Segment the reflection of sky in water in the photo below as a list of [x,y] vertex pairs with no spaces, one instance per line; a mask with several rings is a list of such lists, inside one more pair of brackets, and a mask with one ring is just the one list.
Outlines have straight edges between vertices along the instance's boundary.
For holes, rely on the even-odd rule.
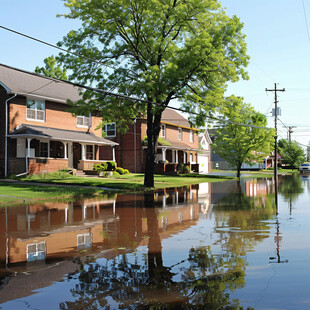
[[[309,309],[310,305],[309,289],[310,285],[310,247],[309,236],[310,232],[309,217],[310,212],[309,199],[310,178],[301,181],[304,190],[291,204],[280,192],[279,197],[278,217],[271,212],[268,217],[262,208],[238,210],[237,205],[234,210],[227,211],[222,206],[219,210],[214,204],[211,215],[197,218],[188,225],[179,229],[175,229],[161,240],[163,267],[173,267],[169,270],[173,273],[172,281],[181,282],[184,274],[188,271],[190,264],[188,259],[190,249],[210,247],[210,255],[216,258],[233,254],[230,249],[237,250],[246,264],[245,273],[245,286],[234,291],[228,291],[230,300],[240,299],[240,306],[258,309]],[[0,305],[5,309],[22,309],[28,307],[32,309],[58,309],[61,301],[74,301],[75,299],[70,291],[79,283],[78,275],[73,275],[70,279],[66,278],[62,281],[38,290],[33,295]],[[128,263],[145,266],[145,258],[149,252],[146,238],[139,242],[145,242],[127,254]],[[107,300],[112,310],[119,305],[108,295]],[[243,216],[251,228],[239,227],[236,223],[242,223]],[[112,263],[104,258],[98,258],[96,262],[101,265]],[[124,274],[118,270],[119,275]],[[226,270],[223,266],[220,270]],[[117,255],[116,260],[121,258]],[[245,255],[241,254],[245,251]]]

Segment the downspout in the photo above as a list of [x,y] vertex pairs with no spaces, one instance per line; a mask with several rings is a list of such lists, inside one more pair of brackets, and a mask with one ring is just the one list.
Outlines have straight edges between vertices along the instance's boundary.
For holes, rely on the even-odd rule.
[[7,178],[8,162],[8,145],[7,141],[8,129],[8,107],[9,101],[17,96],[17,94],[14,94],[12,97],[8,98],[5,102],[5,159],[4,157],[5,165],[5,178]]

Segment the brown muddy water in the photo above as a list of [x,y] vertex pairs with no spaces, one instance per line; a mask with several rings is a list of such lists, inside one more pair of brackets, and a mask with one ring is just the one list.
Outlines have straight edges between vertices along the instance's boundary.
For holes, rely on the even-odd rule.
[[309,203],[310,177],[297,175],[279,178],[278,206],[276,207],[272,179],[232,181],[161,190],[152,195],[128,195],[114,194],[98,200],[87,198],[77,201],[58,203],[53,202],[5,207],[0,209],[0,281],[0,309],[7,309],[310,309],[310,207]]

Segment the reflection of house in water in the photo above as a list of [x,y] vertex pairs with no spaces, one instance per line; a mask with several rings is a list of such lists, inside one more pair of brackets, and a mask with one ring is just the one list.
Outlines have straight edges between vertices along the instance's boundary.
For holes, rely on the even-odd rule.
[[237,181],[228,181],[217,183],[211,183],[211,189],[212,193],[211,196],[211,200],[212,204],[216,204],[223,199],[229,194],[236,194],[241,193],[248,197],[256,198],[255,202],[264,206],[266,202],[266,197],[270,194],[274,194],[274,186],[272,180],[265,178],[261,179],[241,179],[239,185]]
[[199,183],[198,200],[201,205],[200,206],[200,210],[203,215],[206,216],[211,214],[212,207],[211,200],[211,183],[201,183],[200,185]]
[[[31,294],[32,290],[50,285],[54,281],[60,281],[65,274],[78,272],[80,264],[71,262],[73,257],[82,260],[90,256],[98,257],[113,258],[124,251],[130,252],[140,245],[147,245],[148,240],[147,236],[150,230],[147,210],[150,206],[154,211],[160,238],[163,239],[184,230],[194,224],[199,217],[199,199],[198,185],[179,189],[165,189],[154,194],[154,206],[145,205],[143,194],[119,195],[103,200],[84,199],[76,202],[60,203],[55,202],[14,207],[0,209],[0,228],[1,232],[0,243],[0,270],[3,277],[15,271],[21,280],[18,285],[25,286],[18,289],[19,298]],[[0,292],[0,303],[17,297],[10,297],[14,290],[12,284],[17,285],[15,278],[2,285]],[[32,285],[26,285],[31,280]]]

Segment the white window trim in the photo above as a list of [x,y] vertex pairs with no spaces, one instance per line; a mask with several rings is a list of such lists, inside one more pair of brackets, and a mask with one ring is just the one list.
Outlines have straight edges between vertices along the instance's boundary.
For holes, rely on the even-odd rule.
[[161,127],[161,134],[162,138],[166,138],[166,124],[162,124]]
[[[77,123],[77,127],[80,128],[86,128],[91,127],[92,123],[91,115],[87,116],[81,115],[77,115],[76,117]],[[90,125],[84,125],[85,121],[85,119],[90,119]],[[78,124],[78,118],[82,118],[83,120],[83,125]]]
[[182,141],[183,139],[183,131],[181,127],[178,127],[178,140]]
[[[46,120],[46,104],[44,100],[40,100],[28,98],[26,100],[26,120],[40,122],[45,122]],[[44,110],[32,109],[27,107],[28,100],[29,101],[40,102],[44,104]],[[37,111],[42,111],[44,113],[44,117],[43,120],[35,118],[29,118],[28,115],[28,110],[32,110],[35,111],[35,115],[37,115]]]
[[[110,138],[115,137],[116,137],[116,122],[111,122],[104,125],[104,132],[106,133],[106,137]],[[107,132],[107,125],[112,125],[110,124],[114,124],[115,128],[115,134],[113,135],[108,135]]]
[[194,143],[194,131],[192,130],[190,130],[190,142],[193,143]]
[[[92,233],[90,232],[88,233],[78,234],[77,237],[77,246],[82,246],[86,244],[86,240],[88,236],[89,237],[91,241],[92,244]],[[83,237],[83,243],[79,243],[79,237]]]
[[[26,255],[27,255],[27,259],[28,259],[29,251],[29,247],[31,246],[35,246],[36,248],[36,252],[31,252],[31,254],[34,253],[34,256],[38,256],[40,252],[42,252],[46,254],[46,241],[42,241],[44,242],[33,243],[31,244],[27,244]],[[44,246],[44,250],[38,250],[38,246],[40,245],[43,244]]]

